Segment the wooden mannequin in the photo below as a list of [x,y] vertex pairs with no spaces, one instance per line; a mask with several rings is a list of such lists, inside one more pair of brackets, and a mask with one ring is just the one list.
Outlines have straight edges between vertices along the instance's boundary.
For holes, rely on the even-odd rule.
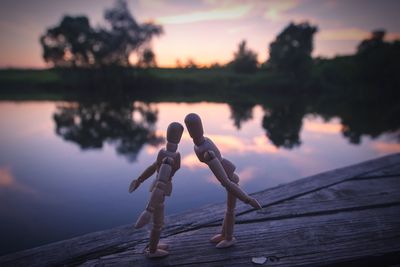
[[229,247],[235,244],[236,240],[233,236],[233,231],[235,220],[235,214],[236,198],[237,198],[257,209],[261,209],[262,208],[256,199],[249,196],[238,187],[239,178],[235,171],[235,165],[226,159],[222,158],[221,154],[216,145],[208,138],[203,136],[204,133],[202,123],[200,117],[196,114],[192,113],[185,116],[185,124],[194,143],[194,150],[199,160],[207,165],[221,184],[227,191],[227,208],[222,227],[221,233],[214,236],[209,240],[213,243],[217,243],[216,248],[224,248]]
[[147,206],[138,219],[135,225],[135,228],[140,228],[150,222],[152,215],[153,217],[153,224],[150,236],[149,244],[145,251],[146,256],[150,258],[163,257],[168,255],[168,244],[159,243],[160,236],[163,225],[164,215],[164,202],[165,196],[170,196],[172,191],[172,178],[175,173],[180,167],[180,155],[177,149],[184,129],[182,125],[176,122],[172,122],[168,127],[167,132],[167,141],[166,148],[161,149],[158,153],[157,160],[151,165],[136,179],[131,182],[129,189],[130,193],[137,189],[141,183],[151,176],[157,171],[157,176],[150,188],[151,196]]

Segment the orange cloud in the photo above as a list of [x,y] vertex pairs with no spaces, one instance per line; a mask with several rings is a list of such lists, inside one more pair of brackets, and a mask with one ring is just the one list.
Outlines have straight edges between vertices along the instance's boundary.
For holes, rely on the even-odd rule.
[[[278,149],[274,145],[270,144],[265,136],[257,136],[247,141],[237,137],[224,135],[207,135],[217,146],[223,155],[231,153],[258,153],[262,154],[269,153],[277,153]],[[182,159],[182,165],[191,169],[201,168],[205,168],[206,166],[198,160],[197,156],[194,153],[186,156]],[[182,138],[186,141],[192,141],[188,134],[184,134]],[[248,173],[242,174],[247,178]]]
[[147,145],[149,146],[146,146],[146,153],[149,155],[155,155],[158,151],[159,149],[157,147],[151,146]]
[[257,170],[253,167],[248,167],[238,173],[239,179],[240,177],[240,182],[238,183],[242,184],[247,183],[249,181],[254,179],[255,177],[255,170]]
[[207,166],[203,163],[198,160],[197,156],[194,153],[184,157],[181,162],[181,165],[186,167],[192,170],[194,169],[201,168],[206,168]]
[[342,126],[339,122],[331,122],[327,123],[315,121],[310,121],[312,122],[306,122],[304,126],[304,129],[307,131],[319,133],[330,134],[336,134],[341,132]]
[[9,168],[7,167],[1,167],[0,170],[0,187],[7,187],[11,186],[14,182],[14,179]]
[[257,136],[249,140],[244,140],[240,138],[234,136],[220,135],[210,135],[208,136],[218,147],[222,153],[243,153],[247,152],[260,153],[264,154],[265,153],[277,153],[278,149],[274,145],[270,144],[265,136]]
[[380,153],[384,153],[387,154],[392,153],[396,153],[400,152],[400,144],[394,143],[377,142],[373,144],[373,148]]
[[7,166],[3,166],[1,167],[0,168],[0,189],[3,188],[9,188],[20,192],[32,194],[36,194],[36,191],[18,182],[13,175],[9,167]]
[[[224,135],[205,135],[212,140],[221,152],[222,154],[227,153],[248,153],[248,152],[264,154],[265,153],[278,153],[278,148],[271,144],[265,136],[256,136],[249,140],[245,140],[234,136]],[[183,137],[182,135],[182,140],[187,141],[192,141],[188,133],[184,132]]]
[[387,33],[385,36],[385,40],[389,41],[400,40],[400,33]]
[[253,138],[253,145],[249,147],[250,151],[252,150],[257,152],[258,153],[276,153],[278,152],[278,148],[271,144],[265,136],[258,136]]

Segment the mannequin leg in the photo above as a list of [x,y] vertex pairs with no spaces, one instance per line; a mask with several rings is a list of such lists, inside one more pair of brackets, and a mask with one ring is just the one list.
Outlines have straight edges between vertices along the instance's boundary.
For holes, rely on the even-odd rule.
[[[217,243],[216,248],[224,248],[229,247],[235,244],[237,240],[233,236],[234,227],[235,221],[235,217],[236,197],[227,191],[227,208],[226,210],[221,233],[215,236],[211,239],[212,242]],[[229,176],[230,180],[237,184],[238,184],[239,178],[236,173],[232,173],[230,177]]]
[[223,224],[223,230],[222,234],[223,238],[216,246],[218,248],[224,248],[229,247],[235,244],[236,240],[233,236],[234,227],[235,221],[235,214],[236,198],[233,194],[229,193],[228,192],[227,203],[227,210],[226,210],[224,219]]
[[[220,242],[225,239],[225,224],[226,218],[226,214],[225,212],[225,216],[222,224],[221,233],[214,235],[210,240],[211,243],[215,243],[216,244]],[[227,190],[227,209],[228,211],[229,199],[229,194]]]
[[149,246],[147,250],[146,251],[146,256],[150,258],[155,258],[167,256],[169,254],[167,250],[163,250],[167,248],[166,244],[160,244],[160,246],[159,247],[159,242],[161,231],[163,226],[164,214],[164,205],[165,204],[161,203],[160,204],[156,206],[154,213],[153,222],[153,227],[151,231],[150,236]]

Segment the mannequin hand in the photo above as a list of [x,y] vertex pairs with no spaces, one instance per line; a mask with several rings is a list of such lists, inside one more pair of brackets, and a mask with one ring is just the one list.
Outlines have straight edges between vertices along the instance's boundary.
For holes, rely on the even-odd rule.
[[250,196],[250,199],[248,203],[250,205],[256,209],[262,209],[262,207],[259,203],[255,198],[251,198]]
[[129,187],[129,193],[131,193],[137,189],[141,183],[138,179],[136,179],[132,181]]

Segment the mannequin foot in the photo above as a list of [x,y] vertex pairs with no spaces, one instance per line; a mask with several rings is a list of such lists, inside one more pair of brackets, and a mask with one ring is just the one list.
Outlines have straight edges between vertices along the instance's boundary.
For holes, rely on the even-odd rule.
[[224,241],[224,238],[222,234],[216,234],[218,235],[214,235],[210,240],[211,243],[215,243],[216,244],[222,241],[223,239]]
[[219,242],[216,246],[216,248],[227,248],[233,246],[235,243],[236,245],[236,239],[234,237],[230,240],[225,240],[225,239]]
[[147,249],[146,248],[145,253],[146,257],[151,258],[159,258],[164,257],[169,255],[169,252],[165,250],[161,249],[157,249],[154,253],[149,253],[151,252]]
[[159,242],[157,246],[158,249],[167,250],[169,247],[169,245],[165,243],[161,242]]

